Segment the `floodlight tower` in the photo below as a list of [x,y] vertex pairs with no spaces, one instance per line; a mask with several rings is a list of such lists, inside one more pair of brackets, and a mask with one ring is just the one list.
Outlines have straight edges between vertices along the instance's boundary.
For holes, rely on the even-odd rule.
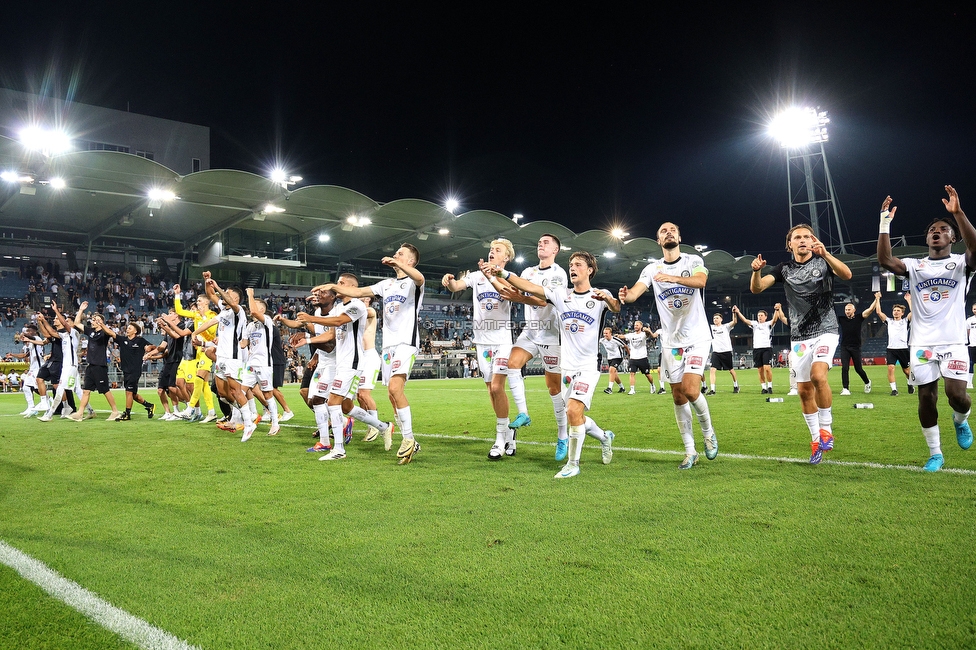
[[[824,243],[827,248],[840,253],[848,252],[834,188],[825,155],[824,144],[828,139],[826,126],[829,122],[827,112],[808,107],[788,109],[776,117],[770,125],[770,134],[777,138],[787,155],[787,175],[790,206],[790,227],[794,226],[794,217],[804,220],[808,216],[815,236]],[[822,234],[821,225],[823,223],[826,235]]]

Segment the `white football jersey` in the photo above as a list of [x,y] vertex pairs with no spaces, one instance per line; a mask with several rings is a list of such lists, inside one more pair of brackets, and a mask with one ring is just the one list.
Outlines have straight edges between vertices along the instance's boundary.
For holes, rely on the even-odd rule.
[[576,293],[572,288],[562,289],[554,289],[546,287],[545,292],[546,298],[552,305],[559,319],[561,335],[561,368],[564,375],[580,371],[597,371],[597,360],[600,340],[602,336],[602,319],[607,307],[604,301],[593,298],[594,289],[581,293]]
[[733,325],[724,322],[723,324],[710,326],[712,334],[712,348],[713,352],[721,353],[730,352],[733,350],[730,334]]
[[480,345],[512,345],[511,303],[502,299],[499,293],[481,271],[474,271],[463,278],[464,285],[473,289],[472,299],[474,304],[473,321],[474,343]]
[[[905,317],[898,320],[891,318],[887,318],[888,340],[887,349],[907,349],[909,346],[909,322]],[[976,316],[972,319],[976,326]]]
[[380,299],[380,304],[373,304],[378,313],[382,310],[382,347],[391,347],[398,345],[408,345],[418,348],[420,344],[418,314],[423,304],[423,285],[419,286],[409,277],[387,279],[369,287],[370,291]]
[[[336,353],[334,347],[330,353],[326,351],[320,346],[315,353],[318,357],[318,366],[336,366]],[[316,336],[332,329],[333,328],[318,324],[313,324],[314,335]],[[322,316],[322,312],[321,308],[316,308],[314,315],[318,316]]]
[[662,327],[662,348],[677,348],[711,341],[711,335],[703,301],[703,291],[668,282],[659,283],[652,278],[658,273],[690,278],[694,273],[708,273],[701,256],[682,254],[675,262],[669,263],[663,260],[654,260],[644,268],[638,280],[652,291]]
[[[968,339],[968,346],[976,346],[976,315],[975,315],[967,319]],[[892,347],[890,343],[888,347]]]
[[633,332],[624,335],[629,349],[629,358],[635,360],[643,359],[647,358],[647,333],[645,329],[640,332]]
[[252,366],[256,367],[271,366],[270,355],[274,324],[272,318],[265,314],[263,322],[252,320],[248,325],[245,333],[249,342],[248,348],[247,363]]
[[604,356],[608,359],[622,359],[623,355],[623,347],[619,340],[613,337],[609,340],[601,336],[600,343],[604,352]]
[[350,317],[351,321],[335,327],[336,343],[335,351],[337,367],[343,369],[358,369],[363,356],[363,336],[367,322],[367,309],[364,303],[358,299],[350,299],[344,303],[337,301],[329,315],[335,317],[345,314]]
[[969,274],[964,254],[953,254],[939,260],[906,258],[902,260],[907,268],[912,299],[912,323],[910,340],[911,346],[954,345],[966,345],[968,340],[965,315],[967,279]]
[[772,348],[771,335],[772,323],[768,321],[761,323],[757,320],[753,320],[751,327],[753,331],[753,348],[757,349]]
[[240,359],[242,355],[240,344],[246,323],[246,316],[243,309],[239,309],[236,313],[232,308],[222,308],[218,315],[217,334],[217,345],[216,354],[218,358],[229,359]]
[[75,366],[79,365],[78,352],[80,341],[79,332],[73,328],[71,330],[59,332],[60,343],[62,350],[62,362],[63,366]]
[[[523,331],[527,332],[528,340],[537,345],[559,345],[560,341],[558,324],[555,312],[551,305],[547,304],[543,306],[528,305],[524,306],[525,327]],[[563,288],[568,287],[568,277],[566,273],[559,265],[555,263],[545,269],[535,266],[527,268],[521,273],[520,277],[542,287]]]

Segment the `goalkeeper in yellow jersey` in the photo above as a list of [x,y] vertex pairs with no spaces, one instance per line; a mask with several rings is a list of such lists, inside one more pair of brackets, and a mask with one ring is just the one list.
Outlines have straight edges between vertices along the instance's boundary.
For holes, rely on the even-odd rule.
[[[214,397],[210,385],[210,378],[213,365],[213,361],[205,353],[205,348],[198,345],[199,341],[193,340],[196,346],[196,355],[194,360],[186,363],[195,364],[195,373],[192,380],[193,391],[187,409],[177,415],[192,422],[199,421],[205,423],[215,420]],[[179,284],[173,284],[175,312],[180,316],[193,319],[193,328],[195,332],[203,323],[216,318],[217,314],[211,310],[209,298],[204,294],[199,295],[195,301],[193,309],[184,309],[181,303],[181,289]],[[205,343],[213,340],[216,336],[217,325],[213,325],[202,333],[200,337]],[[209,412],[204,416],[199,405],[201,396]]]

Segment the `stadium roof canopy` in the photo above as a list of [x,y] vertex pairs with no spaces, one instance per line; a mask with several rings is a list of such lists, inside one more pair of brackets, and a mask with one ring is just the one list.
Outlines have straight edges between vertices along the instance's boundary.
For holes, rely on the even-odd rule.
[[[496,237],[509,238],[528,263],[534,263],[536,242],[543,233],[554,233],[568,249],[591,251],[600,261],[596,285],[612,287],[633,283],[648,258],[661,256],[660,246],[646,237],[621,242],[602,229],[576,233],[557,223],[543,220],[522,224],[491,210],[475,210],[456,215],[425,200],[403,199],[382,204],[353,190],[323,184],[289,189],[269,179],[245,171],[209,170],[182,176],[157,163],[135,155],[105,151],[78,151],[49,156],[28,152],[16,141],[0,136],[0,171],[11,172],[19,179],[0,183],[0,228],[4,239],[23,246],[55,247],[80,253],[125,251],[209,266],[230,265],[247,271],[286,267],[333,271],[350,267],[385,275],[378,262],[405,241],[416,245],[421,253],[421,268],[431,276],[473,268],[486,255],[489,242]],[[705,251],[710,291],[746,291],[752,256],[735,257],[721,250]],[[841,256],[853,269],[857,281],[870,279],[872,258]],[[896,254],[913,257],[926,252],[920,246],[897,249]],[[174,200],[148,198],[153,189],[173,192]],[[58,176],[67,184],[59,190],[50,181]]]

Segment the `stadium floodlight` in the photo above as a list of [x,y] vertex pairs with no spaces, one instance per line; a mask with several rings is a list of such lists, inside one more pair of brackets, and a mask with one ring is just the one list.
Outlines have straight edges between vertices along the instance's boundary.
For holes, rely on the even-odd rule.
[[569,246],[565,245],[561,245],[560,249],[563,251],[570,251],[573,249]]
[[147,195],[150,200],[157,201],[171,201],[177,198],[176,194],[169,190],[154,188],[148,191]]
[[445,209],[452,214],[455,214],[459,207],[459,203],[456,198],[451,197],[446,200],[444,206]]
[[449,234],[450,230],[445,227],[443,227],[438,229],[438,234],[444,236]]
[[288,247],[282,250],[284,251],[282,252],[289,253],[293,252],[293,247]]
[[326,242],[330,241],[330,235],[324,233],[318,235],[318,241],[323,243]]
[[611,258],[611,259],[616,257],[616,253],[612,251],[607,251],[602,255],[607,258]]
[[522,255],[518,255],[515,259],[515,261],[517,264],[521,264],[525,261],[523,256]]
[[58,190],[66,188],[66,182],[63,178],[59,177],[52,177],[47,183],[54,189],[58,189]]
[[792,107],[785,110],[774,118],[769,126],[769,134],[779,141],[782,147],[788,149],[801,148],[810,144],[816,144],[827,142],[828,138],[826,125],[830,122],[826,111],[820,111],[816,108],[810,107],[803,108]]
[[287,190],[289,186],[293,185],[302,180],[303,180],[301,176],[287,174],[282,168],[278,167],[272,170],[269,175],[271,180],[282,188]]
[[513,214],[512,220],[516,223],[517,223],[524,218],[524,215],[520,213],[517,213]]
[[611,236],[617,239],[623,239],[628,236],[629,236],[629,232],[625,232],[623,228],[619,227],[613,227],[610,232]]
[[694,248],[697,252],[702,253],[709,248],[708,247],[707,245],[703,245],[699,244],[694,246]]
[[72,149],[71,139],[62,131],[45,129],[37,126],[23,128],[19,133],[19,140],[24,147],[31,151],[39,151],[47,156],[65,152]]
[[269,203],[263,208],[262,212],[265,214],[273,214],[284,213],[286,210],[271,203]]

